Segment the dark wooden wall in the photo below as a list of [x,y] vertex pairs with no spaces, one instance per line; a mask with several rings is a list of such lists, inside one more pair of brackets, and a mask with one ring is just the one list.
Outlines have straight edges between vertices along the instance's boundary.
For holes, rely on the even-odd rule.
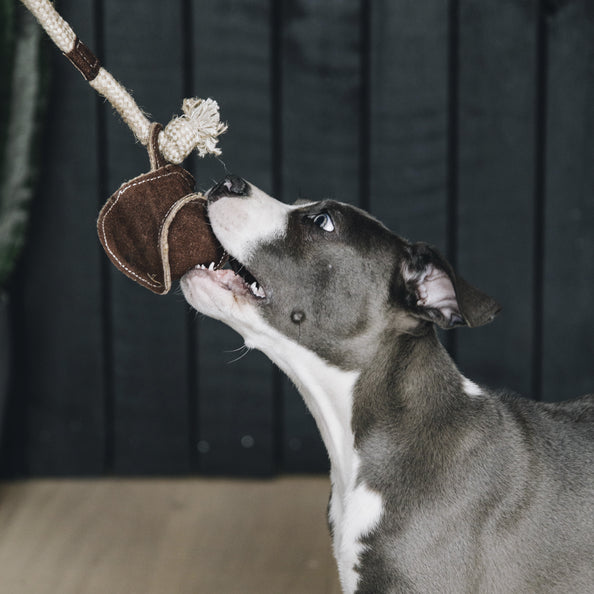
[[[198,0],[60,0],[64,17],[154,119],[165,123],[180,110],[182,96],[216,97],[230,129],[222,140],[223,158],[192,163],[201,189],[232,170],[282,199],[332,197],[368,208],[395,231],[411,239],[430,241],[443,250],[463,276],[502,302],[505,310],[492,326],[445,336],[463,371],[472,378],[546,400],[565,399],[594,389],[594,4],[587,0]],[[143,148],[49,43],[54,68],[43,151],[43,172],[33,211],[30,242],[12,291],[14,364],[4,448],[4,472],[35,475],[224,473],[241,475],[326,469],[326,457],[313,422],[294,389],[261,354],[253,352],[236,362],[243,341],[227,327],[191,313],[179,292],[158,298],[115,271],[102,253],[94,228],[99,205],[123,182],[149,168]]]

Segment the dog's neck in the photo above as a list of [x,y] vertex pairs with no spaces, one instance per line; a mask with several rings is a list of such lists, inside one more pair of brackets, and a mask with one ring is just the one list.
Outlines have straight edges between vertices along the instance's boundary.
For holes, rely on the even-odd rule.
[[[404,411],[420,423],[431,408],[438,407],[444,398],[454,398],[463,379],[432,329],[420,337],[396,333],[388,334],[379,342],[376,357],[362,370],[346,371],[330,364],[308,349],[275,331],[267,340],[261,335],[252,342],[246,338],[246,343],[263,351],[295,384],[315,420],[330,458],[332,483],[342,493],[355,485],[359,464],[357,453],[357,439],[382,423],[390,424],[399,420]],[[368,383],[376,388],[366,389]]]
[[253,341],[250,334],[244,336],[248,346],[257,348],[266,354],[295,384],[315,420],[330,458],[332,480],[335,487],[343,491],[356,480],[357,465],[354,453],[354,438],[352,427],[353,393],[360,374],[358,371],[346,371],[330,364],[308,349],[294,341],[268,328],[266,333],[254,334]]
[[353,428],[356,448],[371,431],[388,427],[413,434],[427,426],[428,420],[438,419],[461,406],[465,406],[468,398],[464,388],[470,385],[478,388],[464,378],[437,336],[435,329],[431,325],[423,335],[415,336],[393,332],[386,336],[371,365],[361,373],[353,403]]
[[354,438],[352,426],[353,392],[360,373],[353,371],[344,371],[327,363],[303,347],[299,347],[300,351],[288,360],[275,361],[291,379],[298,389],[315,420],[330,458],[332,483],[340,491],[344,491],[355,482],[357,467],[354,449]]

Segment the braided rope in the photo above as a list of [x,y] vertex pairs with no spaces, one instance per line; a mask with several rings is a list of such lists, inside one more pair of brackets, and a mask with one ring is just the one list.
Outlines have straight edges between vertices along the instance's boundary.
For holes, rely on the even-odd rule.
[[142,144],[146,146],[148,142],[150,122],[140,109],[130,94],[117,81],[108,71],[101,67],[97,75],[89,84],[98,92],[107,99],[120,115],[124,121],[130,128],[136,137]]
[[63,53],[69,53],[74,47],[76,35],[67,23],[61,17],[50,2],[45,0],[21,0],[22,2],[42,25],[44,29],[50,37]]
[[[217,148],[218,136],[227,130],[226,124],[220,122],[219,109],[217,102],[211,99],[204,100],[196,98],[184,99],[182,108],[185,115],[174,118],[159,134],[159,149],[166,160],[179,165],[196,148],[201,158],[208,154],[220,155],[221,151]],[[100,67],[91,77],[83,73],[92,87],[109,101],[142,144],[146,146],[148,142],[151,123],[138,106],[128,91],[104,68]],[[49,0],[20,0],[37,19],[49,36],[63,53],[71,59],[72,53],[76,51],[78,38],[66,21],[61,17]],[[98,60],[85,48],[87,56],[92,56],[98,64]]]

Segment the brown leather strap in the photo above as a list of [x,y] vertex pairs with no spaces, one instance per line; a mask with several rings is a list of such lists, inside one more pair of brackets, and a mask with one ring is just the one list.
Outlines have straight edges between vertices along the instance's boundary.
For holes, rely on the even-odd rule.
[[95,79],[99,72],[101,65],[99,60],[80,39],[76,38],[75,44],[73,49],[65,55],[71,62],[81,73],[86,80],[90,82]]
[[161,124],[155,122],[151,124],[149,132],[149,139],[147,145],[147,150],[149,155],[151,170],[153,171],[164,166],[168,163],[164,158],[159,149],[158,140],[158,136],[163,128]]

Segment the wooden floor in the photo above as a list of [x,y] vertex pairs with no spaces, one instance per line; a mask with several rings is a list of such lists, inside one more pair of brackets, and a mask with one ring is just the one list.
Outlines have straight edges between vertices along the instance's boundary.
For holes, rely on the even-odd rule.
[[271,594],[327,593],[336,594],[340,592],[325,519],[329,485],[324,478],[292,477],[263,481],[248,481],[197,479],[151,480],[40,480],[0,484],[0,592],[15,594]]

